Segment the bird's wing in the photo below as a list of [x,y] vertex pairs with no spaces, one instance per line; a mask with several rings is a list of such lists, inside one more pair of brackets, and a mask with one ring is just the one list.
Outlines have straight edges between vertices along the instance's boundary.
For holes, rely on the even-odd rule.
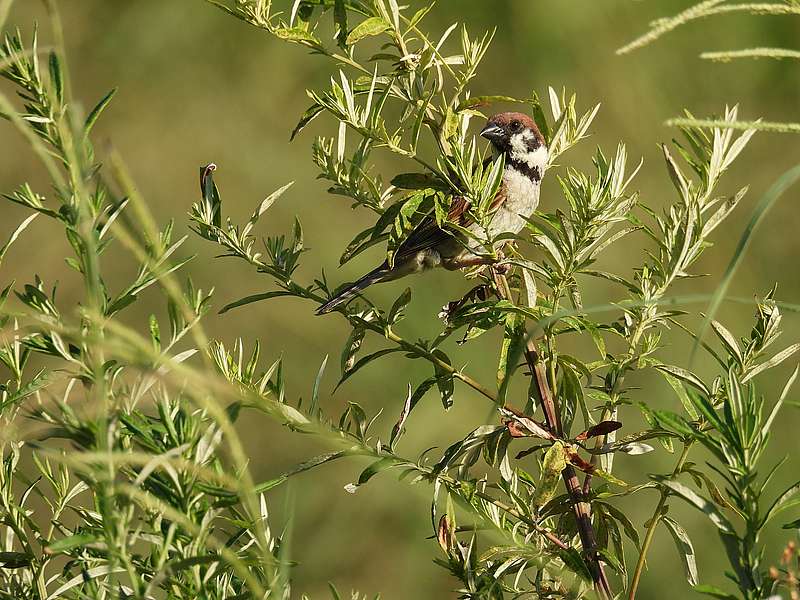
[[[453,233],[439,227],[433,214],[428,214],[412,231],[406,239],[398,248],[395,254],[394,261],[401,264],[405,261],[415,256],[421,251],[435,247],[447,241],[452,237]],[[474,222],[468,211],[470,204],[466,198],[460,196],[454,198],[448,211],[447,220],[465,228],[469,227]],[[500,187],[491,205],[490,210],[494,211],[505,202],[507,195],[507,189],[504,182]]]

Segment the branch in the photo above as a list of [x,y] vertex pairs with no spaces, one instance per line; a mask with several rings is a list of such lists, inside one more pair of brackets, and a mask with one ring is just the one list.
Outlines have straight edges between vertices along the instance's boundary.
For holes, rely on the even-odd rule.
[[[605,572],[603,563],[599,558],[597,541],[591,520],[591,505],[585,501],[585,497],[574,467],[569,463],[562,472],[564,483],[572,502],[579,534],[598,596],[604,600],[611,599],[613,595]],[[548,427],[553,434],[559,437],[564,435],[558,410],[548,382],[544,364],[539,356],[535,341],[528,336],[525,356],[531,375],[536,381],[540,403]],[[512,301],[511,290],[505,276],[495,272],[494,277],[498,295],[501,299]]]

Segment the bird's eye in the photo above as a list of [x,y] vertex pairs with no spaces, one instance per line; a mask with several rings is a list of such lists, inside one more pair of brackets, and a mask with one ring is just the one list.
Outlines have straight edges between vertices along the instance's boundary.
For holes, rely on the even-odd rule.
[[510,128],[512,132],[517,133],[522,130],[522,123],[516,120],[511,122]]

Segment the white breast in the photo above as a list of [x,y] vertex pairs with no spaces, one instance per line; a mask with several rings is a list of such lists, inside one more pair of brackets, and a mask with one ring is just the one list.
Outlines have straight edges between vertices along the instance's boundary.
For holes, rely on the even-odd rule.
[[538,205],[540,184],[512,168],[506,167],[503,179],[507,195],[506,202],[496,211],[491,224],[491,235],[495,236],[505,233],[519,233],[525,226],[525,217],[530,217]]

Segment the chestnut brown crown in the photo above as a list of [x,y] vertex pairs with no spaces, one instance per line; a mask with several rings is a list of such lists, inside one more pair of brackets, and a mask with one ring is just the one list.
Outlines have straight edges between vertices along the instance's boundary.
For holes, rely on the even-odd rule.
[[488,119],[487,123],[480,135],[491,141],[494,145],[500,149],[507,147],[512,137],[529,131],[533,136],[538,146],[545,146],[545,140],[533,119],[526,114],[517,112],[505,112],[494,115]]

